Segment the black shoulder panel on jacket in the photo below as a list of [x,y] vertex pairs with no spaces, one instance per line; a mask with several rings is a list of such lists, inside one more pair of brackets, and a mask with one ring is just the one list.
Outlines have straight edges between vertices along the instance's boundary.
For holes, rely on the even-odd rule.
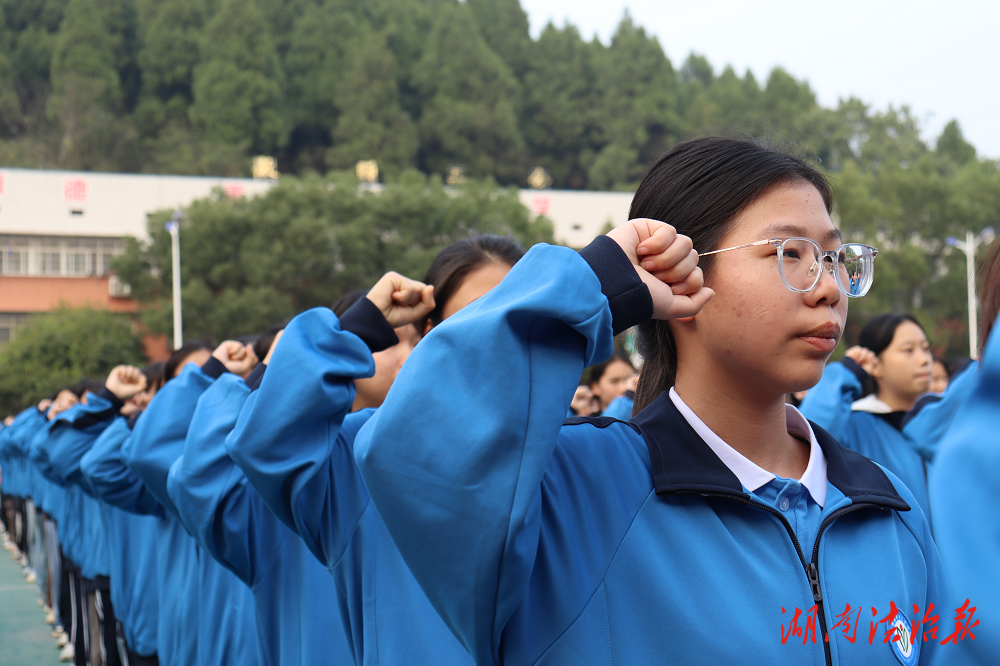
[[638,426],[634,423],[630,421],[624,421],[611,417],[599,416],[597,417],[573,417],[567,418],[564,422],[564,426],[585,424],[589,424],[598,428],[605,428],[614,423],[621,423],[629,427],[638,434],[641,434]]

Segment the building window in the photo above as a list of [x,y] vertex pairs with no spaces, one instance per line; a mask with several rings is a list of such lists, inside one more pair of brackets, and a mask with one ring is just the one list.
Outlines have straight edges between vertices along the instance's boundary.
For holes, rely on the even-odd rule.
[[39,273],[45,275],[59,275],[61,272],[60,252],[39,252],[37,255],[38,261]]
[[71,252],[69,255],[69,272],[73,275],[87,275],[91,273],[91,266],[89,260],[91,255],[81,252]]
[[26,272],[27,265],[26,256],[20,251],[8,249],[4,251],[0,251],[0,268],[3,274],[10,275],[19,275]]
[[0,273],[7,275],[67,275],[71,276],[106,275],[110,270],[111,258],[124,253],[124,240],[119,238],[71,236],[34,236],[10,234],[0,234]]

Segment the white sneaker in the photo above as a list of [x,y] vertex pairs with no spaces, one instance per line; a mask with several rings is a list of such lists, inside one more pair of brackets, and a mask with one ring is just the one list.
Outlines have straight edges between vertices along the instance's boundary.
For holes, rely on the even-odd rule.
[[60,638],[64,633],[61,627],[57,626],[56,626],[51,633],[52,637],[56,639]]
[[54,612],[50,611],[46,614],[46,623],[50,625],[54,625],[55,621]]
[[69,644],[69,639],[67,635],[63,633],[56,639],[57,648],[62,648]]
[[73,644],[67,643],[60,652],[59,656],[59,660],[63,662],[72,662],[75,657],[75,650]]
[[33,571],[29,570],[26,576],[26,582],[30,584],[31,583],[35,583],[37,579],[36,575]]

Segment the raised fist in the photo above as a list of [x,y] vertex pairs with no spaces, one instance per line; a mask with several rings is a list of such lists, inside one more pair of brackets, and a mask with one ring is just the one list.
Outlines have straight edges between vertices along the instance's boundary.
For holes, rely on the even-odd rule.
[[141,391],[145,390],[147,383],[146,377],[137,367],[122,365],[113,369],[106,380],[106,388],[122,401],[128,400]]
[[434,309],[433,286],[412,280],[394,272],[388,272],[370,290],[367,297],[381,312],[391,326],[397,328],[416,322]]
[[704,277],[698,265],[698,255],[687,236],[677,234],[673,227],[662,222],[649,219],[641,218],[632,220],[606,234],[616,242],[630,259],[639,277],[648,287],[653,303],[653,319],[662,320],[695,316],[714,295],[714,291],[704,286]]
[[236,341],[229,340],[224,342],[217,347],[212,356],[221,361],[228,371],[245,379],[258,363],[257,357],[251,345],[244,345]]
[[878,360],[876,355],[871,351],[866,348],[859,346],[855,346],[850,348],[845,352],[845,356],[853,360],[868,374],[872,374],[876,366]]

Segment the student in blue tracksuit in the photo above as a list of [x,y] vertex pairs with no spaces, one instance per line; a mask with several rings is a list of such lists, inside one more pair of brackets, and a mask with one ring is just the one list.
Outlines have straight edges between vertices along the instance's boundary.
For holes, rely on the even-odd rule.
[[617,415],[624,411],[622,402],[614,406],[614,414],[609,413],[612,405],[626,393],[629,384],[634,384],[635,369],[627,353],[621,349],[616,349],[610,358],[593,366],[590,370],[589,383],[593,396],[598,402],[598,412],[602,415],[610,415],[620,418],[627,419],[631,417],[631,412],[621,417]]
[[98,393],[86,391],[81,402],[55,417],[42,435],[33,439],[31,456],[41,472],[52,481],[66,488],[67,495],[74,499],[76,511],[66,511],[62,523],[67,529],[67,538],[63,546],[69,557],[80,569],[81,589],[85,605],[82,623],[89,635],[85,643],[91,655],[82,653],[77,639],[75,659],[79,663],[88,663],[88,659],[99,653],[107,664],[120,664],[116,641],[116,625],[113,605],[110,596],[110,568],[107,538],[102,521],[100,503],[86,493],[78,464],[83,456],[111,423],[123,405],[121,399],[109,390],[105,389]]
[[960,633],[963,638],[948,654],[939,654],[939,666],[961,666],[993,663],[1000,652],[1000,573],[996,565],[1000,557],[1000,482],[996,473],[1000,462],[1000,431],[997,426],[1000,412],[1000,336],[995,333],[1000,325],[1000,243],[998,239],[989,250],[983,263],[979,352],[982,371],[975,374],[968,399],[960,406],[941,445],[929,479],[930,503],[937,521],[936,538],[951,586],[954,604],[943,607],[941,614],[949,633],[956,627],[955,618],[963,615],[962,628],[971,628],[975,639]]
[[[166,576],[176,584],[160,590],[160,614],[167,614],[165,633],[177,649],[195,647],[195,657],[188,663],[209,664],[256,664],[258,657],[253,599],[249,590],[213,559],[204,556],[194,540],[185,532],[183,536],[174,535],[182,572],[166,572]],[[200,395],[227,369],[223,361],[229,362],[222,345],[201,366],[189,361],[158,392],[137,422],[132,435],[122,445],[121,453],[124,460],[154,498],[174,520],[174,524],[182,526],[177,510],[167,491],[167,481],[171,465],[183,454],[184,442]],[[160,563],[173,556],[160,550]],[[176,365],[168,362],[165,374],[175,371]],[[241,361],[232,363],[235,370],[243,366]],[[162,656],[164,641],[160,640],[158,646]]]
[[276,345],[259,389],[250,394],[226,443],[229,453],[271,511],[304,540],[306,546],[332,574],[338,590],[341,615],[348,624],[349,640],[356,664],[435,664],[447,666],[472,664],[472,659],[445,626],[406,567],[373,506],[353,459],[353,441],[358,430],[382,399],[422,331],[427,331],[496,285],[523,253],[510,239],[483,236],[449,246],[437,256],[425,278],[426,286],[389,273],[340,317],[327,309],[313,309],[291,321]]
[[115,634],[117,651],[123,664],[133,666],[156,661],[156,620],[158,612],[158,598],[156,586],[156,541],[161,514],[141,515],[125,511],[106,502],[92,482],[92,467],[110,450],[117,449],[130,436],[136,419],[162,382],[162,362],[140,370],[126,367],[114,368],[106,382],[107,389],[126,402],[121,411],[79,461],[82,488],[100,500],[102,523],[108,544],[110,592],[117,622]]
[[[138,663],[158,663],[167,666],[199,663],[197,647],[198,627],[197,547],[173,514],[168,513],[135,472],[126,465],[123,447],[134,435],[135,425],[142,420],[141,416],[131,425],[134,434],[120,443],[107,441],[99,449],[93,450],[83,466],[91,488],[107,504],[135,514],[157,516],[157,532],[150,542],[137,542],[136,576],[153,579],[156,599],[156,615],[151,619],[155,625],[156,655],[143,655],[147,660],[138,659]],[[187,365],[205,363],[211,356],[211,348],[199,342],[185,344],[171,355],[164,368],[164,380],[169,381]],[[143,622],[149,621],[148,616],[143,616]],[[160,433],[154,428],[153,435]]]
[[[224,443],[252,389],[267,366],[263,362],[245,379],[226,371],[200,397],[188,431],[183,454],[171,467],[167,489],[185,525],[205,553],[234,573],[253,592],[261,663],[271,666],[346,664],[354,663],[339,610],[336,585],[325,567],[318,562],[306,548],[304,542],[273,515],[230,458]],[[256,354],[269,351],[256,347]]]
[[[939,562],[927,522],[910,493],[894,475],[841,445],[784,403],[785,394],[813,386],[839,339],[847,312],[847,295],[864,296],[872,278],[873,248],[842,243],[830,219],[831,193],[823,175],[799,160],[742,140],[704,138],[679,144],[653,164],[633,198],[630,221],[582,250],[536,245],[496,289],[432,331],[410,357],[384,403],[358,434],[354,451],[363,479],[393,541],[435,607],[479,664],[821,663],[890,665],[930,659],[937,643],[909,640],[914,610],[945,599]],[[611,354],[614,334],[637,323],[644,362],[637,392],[637,415],[627,422],[607,418],[563,420],[582,368]],[[700,269],[692,245],[711,258]],[[869,623],[879,638],[869,645]],[[887,631],[901,640],[882,643]]]
[[928,441],[926,434],[904,426],[907,420],[917,416],[911,412],[920,397],[927,393],[930,380],[932,357],[924,331],[912,315],[895,313],[877,316],[864,327],[859,338],[859,346],[850,348],[841,362],[829,364],[820,382],[804,398],[800,408],[803,414],[824,428],[844,445],[883,465],[901,479],[914,494],[921,510],[930,517],[926,490],[928,461],[919,454],[921,446],[929,456],[937,443]]

